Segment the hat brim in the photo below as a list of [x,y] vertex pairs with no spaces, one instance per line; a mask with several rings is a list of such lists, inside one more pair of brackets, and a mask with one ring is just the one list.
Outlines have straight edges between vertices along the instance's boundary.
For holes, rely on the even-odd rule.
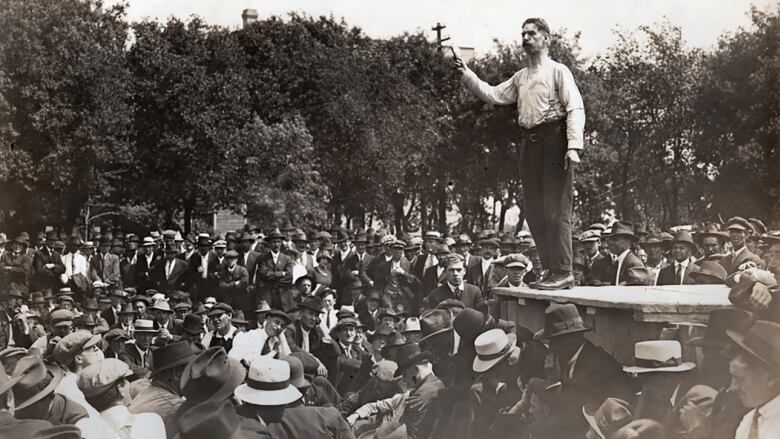
[[692,338],[685,343],[689,346],[702,347],[724,347],[729,344],[727,340],[716,340],[704,336]]
[[640,237],[634,234],[624,233],[614,233],[607,235],[608,238],[617,237],[624,237],[634,241],[639,241]]
[[158,333],[158,330],[156,329],[134,329],[133,332],[136,333]]
[[741,334],[733,330],[727,329],[725,332],[728,337],[741,349],[770,366],[775,366],[772,361],[768,359],[764,356],[760,354],[750,347],[744,342],[745,336],[744,334]]
[[196,353],[192,353],[190,356],[183,358],[157,368],[150,374],[149,378],[152,378],[167,370],[190,363],[196,356]]
[[291,384],[286,389],[269,391],[265,390],[259,390],[253,389],[246,384],[241,384],[235,389],[234,394],[241,401],[251,404],[261,406],[280,406],[289,404],[299,399],[303,396],[299,390]]
[[48,385],[37,393],[25,401],[15,406],[15,410],[21,410],[34,404],[53,392],[63,379],[63,374],[61,370],[55,367],[47,367],[47,370],[52,373],[53,377]]
[[422,343],[425,341],[430,340],[435,336],[447,333],[454,331],[455,330],[451,327],[447,328],[444,328],[436,331],[421,338],[418,342],[418,343]]
[[472,364],[472,368],[474,372],[478,373],[482,373],[487,371],[500,362],[508,357],[514,350],[510,347],[504,354],[499,357],[489,360],[483,360],[478,357],[475,357]]
[[411,366],[416,364],[422,361],[429,361],[433,360],[433,355],[429,352],[425,351],[421,351],[403,363],[399,364],[397,369],[393,376],[397,378],[403,376],[403,371]]
[[672,373],[677,372],[684,372],[692,370],[696,367],[696,364],[692,362],[685,362],[677,366],[672,366],[655,368],[651,368],[635,366],[624,366],[622,370],[626,373],[632,374],[655,373],[668,372]]
[[592,404],[587,404],[582,407],[582,412],[585,419],[593,431],[602,439],[606,439],[595,419],[595,414],[598,409],[599,408]]
[[535,333],[533,339],[536,340],[544,340],[554,338],[563,335],[578,333],[591,331],[593,329],[588,327],[582,328],[577,328],[549,334],[545,334],[543,329]]

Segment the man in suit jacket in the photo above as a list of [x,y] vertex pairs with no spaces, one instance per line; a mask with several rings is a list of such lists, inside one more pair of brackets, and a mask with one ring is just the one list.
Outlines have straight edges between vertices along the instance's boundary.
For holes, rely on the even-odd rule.
[[324,308],[320,297],[313,296],[305,299],[298,307],[300,311],[300,318],[286,327],[285,332],[285,336],[292,351],[297,352],[302,351],[311,354],[319,363],[319,371],[321,375],[325,375],[326,370],[325,363],[329,353],[326,351],[330,346],[322,341],[326,338],[319,324],[319,317]]
[[426,298],[432,291],[442,285],[446,280],[446,276],[445,271],[447,262],[445,261],[451,254],[447,245],[440,245],[435,251],[435,255],[437,260],[437,264],[428,268],[424,273],[421,282],[421,295]]
[[218,284],[218,279],[213,274],[219,275],[219,271],[214,272],[214,264],[217,258],[215,253],[210,250],[211,244],[211,238],[206,234],[200,234],[197,239],[197,250],[190,258],[188,262],[188,284],[190,288],[190,292],[193,302],[195,302],[207,296],[217,288]]
[[282,242],[284,237],[277,228],[266,237],[271,250],[261,256],[258,264],[256,280],[258,298],[264,300],[274,309],[284,310],[292,308],[294,304],[291,291],[292,281],[293,261],[281,251]]
[[244,232],[238,237],[239,243],[237,250],[239,251],[238,265],[245,267],[247,270],[249,278],[249,290],[253,292],[255,283],[258,263],[260,259],[260,253],[252,250],[252,245],[254,241],[253,237],[248,232]]
[[440,414],[441,402],[438,395],[445,387],[441,380],[434,374],[433,367],[431,363],[431,355],[427,352],[421,351],[417,343],[409,343],[399,347],[396,353],[398,370],[402,375],[405,383],[410,386],[410,392],[404,403],[404,409],[400,422],[406,426],[407,437],[412,439],[430,438]]
[[[411,273],[419,279],[422,279],[426,270],[431,267],[436,265],[438,262],[435,256],[435,251],[438,246],[444,242],[444,240],[439,232],[435,231],[426,231],[423,236],[423,251],[416,257]],[[427,292],[422,293],[427,295]]]
[[120,268],[120,260],[118,256],[110,253],[111,241],[107,235],[101,237],[98,252],[94,255],[90,261],[90,279],[93,283],[98,282],[106,284],[110,287],[122,288],[122,282]]
[[57,291],[60,284],[60,277],[65,271],[61,256],[53,247],[57,238],[55,232],[48,232],[45,244],[41,250],[37,252],[33,260],[33,271],[34,271],[32,291],[48,289],[52,291]]
[[231,250],[225,253],[225,264],[222,266],[219,277],[219,300],[226,303],[234,308],[241,309],[247,315],[252,315],[254,304],[248,292],[249,280],[249,276],[245,267],[238,265],[238,251]]
[[163,260],[155,256],[154,251],[155,245],[154,240],[150,237],[144,237],[136,259],[134,278],[138,292],[143,292],[148,289],[155,288],[155,283],[151,276],[156,264]]
[[754,264],[759,267],[762,267],[764,263],[759,256],[751,252],[747,247],[747,241],[751,234],[753,229],[748,221],[740,217],[735,217],[727,220],[727,228],[730,240],[733,250],[720,259],[719,263],[726,269],[728,276],[740,270],[740,266]]
[[617,221],[613,224],[612,233],[607,237],[607,242],[612,258],[606,258],[595,261],[591,271],[591,284],[595,286],[610,285],[618,285],[623,282],[627,281],[627,273],[629,268],[643,268],[644,264],[631,250],[633,245],[637,243],[639,239],[633,232],[634,228],[632,223],[621,221]]
[[699,266],[693,262],[692,256],[695,252],[697,248],[690,234],[685,231],[681,231],[676,234],[675,238],[672,242],[672,248],[671,253],[674,261],[666,267],[660,270],[656,282],[657,285],[675,285],[692,284],[696,282],[690,277],[691,273],[699,271]]
[[151,276],[157,287],[158,291],[165,293],[176,290],[182,290],[186,276],[188,266],[186,262],[178,258],[178,249],[174,246],[169,246],[164,249],[164,254],[165,260],[157,264],[153,267]]
[[485,298],[489,300],[492,289],[506,276],[505,270],[494,263],[500,247],[499,242],[494,239],[487,239],[480,242],[481,253],[482,255],[479,265],[474,264],[466,275],[470,282],[477,286],[480,290]]
[[552,303],[545,312],[545,329],[534,339],[547,340],[560,370],[560,379],[561,383],[559,412],[562,427],[570,434],[562,437],[583,437],[589,428],[581,414],[582,406],[590,403],[599,405],[608,397],[615,397],[631,401],[633,394],[629,376],[623,372],[622,367],[611,355],[584,338],[584,333],[590,330],[584,323],[574,304],[562,304]]
[[378,264],[375,272],[374,287],[382,292],[383,306],[397,311],[402,310],[415,315],[422,302],[423,297],[416,294],[419,288],[419,279],[411,273],[412,265],[404,256],[405,242],[396,240],[389,244],[391,256],[389,260],[385,259]]
[[439,263],[441,264],[443,259],[446,265],[445,274],[445,282],[436,288],[427,296],[426,303],[426,308],[434,308],[442,301],[446,299],[453,299],[460,300],[468,308],[483,310],[484,306],[483,296],[479,288],[464,281],[464,277],[465,271],[463,259],[460,255],[452,254],[445,257],[440,258]]
[[346,286],[355,282],[355,279],[359,279],[365,288],[369,288],[373,285],[373,281],[368,274],[368,268],[375,257],[365,252],[368,241],[367,236],[362,230],[356,236],[353,242],[355,245],[355,251],[350,253],[340,266],[340,278]]
[[472,255],[470,251],[473,244],[471,239],[467,234],[463,234],[456,237],[454,247],[454,252],[460,255],[464,258],[464,265],[466,270],[465,281],[473,284],[473,281],[469,278],[469,273],[473,270],[472,266],[480,265],[482,259],[480,256]]

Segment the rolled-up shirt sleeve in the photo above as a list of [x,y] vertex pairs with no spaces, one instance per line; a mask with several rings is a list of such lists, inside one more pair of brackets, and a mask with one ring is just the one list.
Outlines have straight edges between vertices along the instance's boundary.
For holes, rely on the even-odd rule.
[[564,64],[558,64],[559,68],[556,69],[555,80],[558,99],[565,109],[566,115],[568,149],[573,149],[582,150],[584,142],[584,136],[585,116],[583,100],[578,88],[570,71]]
[[474,93],[482,100],[488,103],[496,105],[503,105],[516,104],[518,94],[515,76],[494,87],[481,80],[474,72],[466,67],[463,72],[463,81],[470,90]]

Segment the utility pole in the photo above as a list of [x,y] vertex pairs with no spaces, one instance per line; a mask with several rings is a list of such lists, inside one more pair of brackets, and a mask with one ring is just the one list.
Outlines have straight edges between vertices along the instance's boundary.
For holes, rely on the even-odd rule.
[[437,36],[438,51],[442,51],[442,43],[451,39],[449,37],[443,38],[442,37],[442,30],[446,28],[446,25],[442,25],[441,23],[437,22],[436,26],[435,26],[431,29],[436,32]]

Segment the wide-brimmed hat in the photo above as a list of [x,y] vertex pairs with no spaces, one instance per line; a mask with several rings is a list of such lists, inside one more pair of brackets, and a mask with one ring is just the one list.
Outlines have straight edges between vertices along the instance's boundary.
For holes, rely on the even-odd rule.
[[418,343],[410,342],[396,347],[393,355],[394,359],[398,366],[394,376],[397,377],[402,375],[404,370],[413,365],[418,364],[423,361],[430,361],[434,358],[431,353],[426,351],[421,350]]
[[182,322],[181,326],[181,330],[191,335],[199,335],[203,333],[204,329],[202,319],[200,316],[193,314],[186,314]]
[[506,333],[501,329],[491,329],[479,335],[474,342],[474,347],[476,351],[476,356],[473,361],[472,366],[473,371],[479,373],[485,372],[507,357],[512,353],[512,345]]
[[612,230],[608,237],[624,237],[629,239],[633,241],[638,241],[639,237],[634,233],[634,227],[632,223],[625,221],[617,221],[612,224]]
[[747,332],[743,334],[735,330],[726,330],[726,333],[731,340],[744,351],[776,370],[780,367],[780,324],[765,320],[759,320],[753,324]]
[[670,242],[673,244],[677,243],[686,245],[690,248],[692,252],[696,252],[697,246],[692,237],[690,233],[684,230],[678,230],[674,236],[674,239]]
[[747,232],[748,234],[752,234],[754,230],[750,223],[746,219],[736,216],[738,217],[733,217],[729,219],[726,223],[726,230],[741,230]]
[[171,308],[169,303],[165,300],[157,300],[150,308],[150,310],[157,310],[162,311],[168,313],[172,313],[174,312]]
[[710,312],[708,319],[707,328],[704,336],[692,338],[686,343],[691,346],[706,346],[723,347],[727,346],[731,343],[731,339],[727,336],[726,331],[731,330],[739,334],[745,334],[756,320],[756,316],[749,311],[738,308],[720,308]]
[[700,269],[697,271],[690,273],[690,277],[698,284],[724,284],[728,274],[720,263],[713,261],[703,261],[699,263]]
[[570,303],[563,304],[555,303],[551,303],[545,311],[545,321],[544,328],[534,335],[534,339],[539,340],[552,338],[562,335],[590,331],[591,329],[586,326],[575,305]]
[[391,317],[397,322],[401,320],[401,319],[395,311],[391,308],[382,308],[378,313],[376,318],[380,320],[384,317]]
[[246,403],[261,406],[281,406],[289,404],[301,398],[302,394],[290,381],[290,366],[287,362],[270,358],[261,357],[250,364],[245,384],[241,384],[235,389],[234,394],[238,399]]
[[310,387],[311,383],[305,376],[303,363],[299,357],[289,355],[285,355],[279,359],[286,362],[290,365],[290,383],[298,389],[304,389]]
[[608,439],[618,430],[628,424],[632,419],[631,407],[629,403],[621,399],[609,397],[600,406],[595,404],[587,404],[582,407],[583,415],[593,431],[603,439]]
[[426,231],[422,236],[423,240],[429,240],[427,239],[435,240],[440,242],[444,241],[444,240],[440,232],[431,230],[430,231]]
[[230,398],[237,386],[244,381],[246,374],[245,369],[238,360],[229,357],[223,347],[212,347],[197,354],[187,365],[182,373],[180,384],[182,394],[188,401],[199,402],[210,400],[226,400]]
[[319,297],[313,296],[304,299],[298,306],[299,308],[306,309],[313,311],[316,313],[321,313],[324,308],[322,301]]
[[118,313],[119,314],[130,314],[134,315],[138,313],[134,308],[132,303],[123,303]]
[[273,239],[282,239],[282,240],[286,238],[286,235],[281,232],[277,227],[270,232],[266,235],[265,240],[269,241]]
[[728,240],[728,233],[721,231],[717,224],[712,223],[708,224],[704,227],[704,230],[696,234],[696,239],[700,241],[705,238],[710,237],[715,237],[721,243],[722,243]]
[[453,331],[450,312],[440,309],[432,309],[424,312],[420,317],[421,334],[420,343],[431,340],[436,335],[448,333]]
[[80,307],[84,310],[88,310],[97,311],[100,309],[96,299],[94,298],[86,298]]
[[258,303],[257,307],[254,312],[256,313],[254,314],[263,314],[268,313],[271,309],[268,303],[264,300],[260,300]]
[[178,341],[167,344],[152,351],[152,362],[154,369],[149,377],[152,378],[166,370],[185,365],[189,363],[196,355],[200,350],[194,350],[195,345],[185,341]]
[[405,321],[404,328],[401,332],[403,333],[412,332],[421,332],[421,327],[419,318],[415,317],[408,317]]
[[19,378],[18,382],[13,386],[14,397],[16,402],[15,410],[21,410],[34,404],[55,391],[56,388],[62,380],[63,376],[62,370],[55,366],[51,366],[47,367],[40,356],[36,354],[32,354],[19,359],[14,369],[13,376]]
[[689,371],[695,368],[697,364],[690,362],[683,362],[680,342],[676,340],[649,340],[635,343],[634,356],[634,366],[623,366],[624,372],[635,374],[646,373],[671,372],[684,372]]
[[144,319],[136,319],[134,322],[134,333],[157,333],[159,330],[154,329],[154,325],[152,320]]

